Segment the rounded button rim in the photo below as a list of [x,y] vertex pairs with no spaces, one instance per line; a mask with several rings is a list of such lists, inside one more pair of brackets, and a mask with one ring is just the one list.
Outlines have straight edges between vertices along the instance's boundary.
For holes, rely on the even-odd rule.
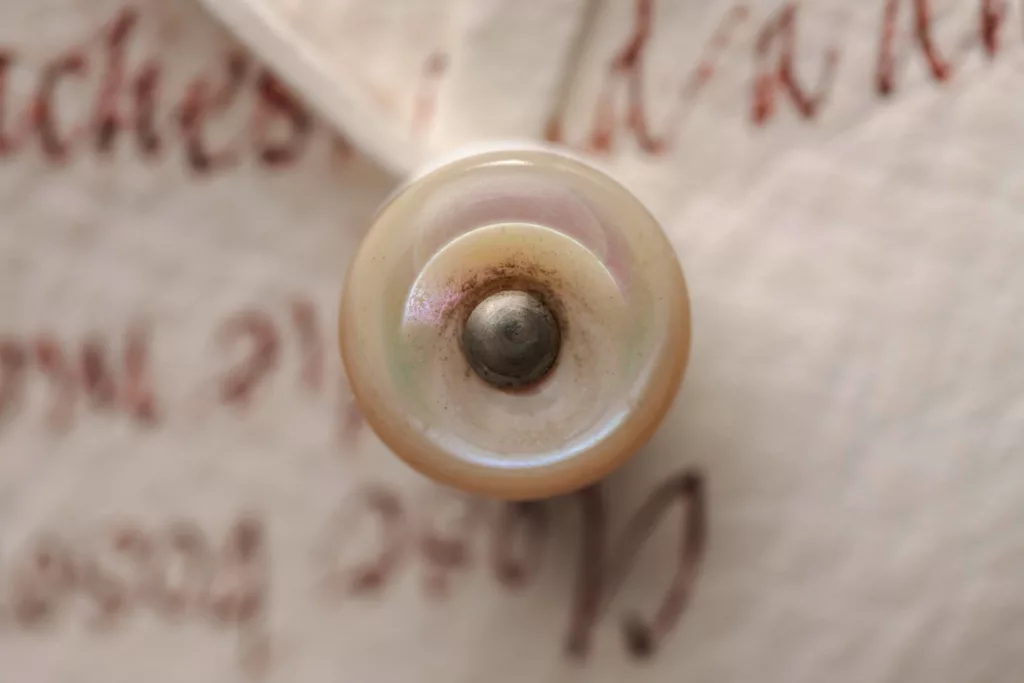
[[[691,344],[690,302],[683,270],[675,251],[658,222],[633,194],[605,173],[579,159],[553,151],[528,149],[487,152],[463,157],[437,167],[404,186],[383,205],[357,251],[346,276],[339,314],[339,346],[352,392],[370,427],[387,447],[416,471],[438,482],[471,493],[506,500],[538,499],[569,493],[601,480],[631,458],[647,443],[675,401],[688,364]],[[526,468],[492,466],[462,459],[418,435],[417,430],[430,429],[427,425],[414,426],[391,405],[359,359],[357,333],[345,321],[354,320],[361,306],[354,281],[366,266],[366,254],[373,249],[374,229],[382,212],[413,186],[436,174],[457,172],[495,163],[543,164],[585,176],[622,195],[647,217],[649,226],[657,232],[646,237],[660,241],[660,251],[668,255],[660,265],[668,279],[657,287],[663,291],[675,291],[666,305],[669,318],[656,372],[642,394],[634,399],[626,423],[615,427],[588,452],[552,463]]]

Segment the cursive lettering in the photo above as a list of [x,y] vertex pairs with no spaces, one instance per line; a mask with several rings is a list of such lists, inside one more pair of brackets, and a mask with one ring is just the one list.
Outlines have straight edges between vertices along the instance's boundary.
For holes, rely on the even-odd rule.
[[70,426],[76,405],[82,396],[93,408],[103,411],[117,411],[127,415],[140,425],[153,426],[159,417],[149,360],[149,334],[143,326],[132,326],[125,335],[119,361],[112,361],[110,352],[103,339],[92,337],[78,344],[64,343],[50,333],[7,338],[0,346],[0,417],[10,417],[23,405],[31,370],[36,370],[49,384],[51,405],[46,423],[55,430],[64,431]]
[[545,544],[550,532],[550,517],[547,509],[542,503],[534,502],[510,504],[503,506],[496,523],[492,556],[495,574],[500,582],[510,589],[522,589],[535,579],[542,567],[545,553]]
[[[138,62],[129,58],[143,42],[138,36],[143,14],[131,5],[120,11],[91,37],[47,60],[41,68],[30,74],[35,82],[26,101],[14,101],[11,79],[15,71],[28,71],[16,48],[0,48],[0,160],[16,158],[28,152],[30,142],[36,141],[43,158],[53,164],[63,164],[91,150],[101,159],[111,158],[118,150],[118,139],[131,136],[135,142],[133,153],[143,161],[154,163],[166,158],[176,143],[186,167],[199,176],[222,172],[248,160],[265,168],[281,168],[296,163],[308,153],[314,135],[329,141],[333,160],[351,157],[351,145],[316,120],[306,104],[292,94],[274,74],[238,47],[230,47],[204,71],[194,76],[179,94],[168,92],[164,77],[166,56],[152,53]],[[93,102],[84,121],[62,123],[58,115],[60,94],[74,85],[77,90],[94,87]],[[241,117],[243,129],[216,143],[210,133],[215,124],[230,120],[233,126]]]
[[[152,428],[162,421],[189,399],[175,399],[160,392],[152,344],[159,338],[159,329],[133,321],[121,335],[120,345],[114,342],[117,335],[92,333],[81,339],[58,336],[49,332],[0,335],[0,439],[5,425],[19,415],[26,415],[27,400],[34,383],[42,382],[47,406],[44,424],[55,433],[64,433],[75,423],[77,407],[83,404],[94,414],[121,415],[142,428]],[[325,385],[335,389],[327,400],[336,401],[334,416],[338,441],[349,450],[355,445],[364,425],[361,413],[342,373],[327,369],[325,332],[318,309],[306,298],[294,296],[281,316],[268,309],[246,308],[228,317],[216,327],[214,353],[226,355],[229,366],[215,380],[217,403],[243,415],[265,392],[279,389],[282,366],[286,360],[295,360],[298,368],[296,385],[311,396],[322,396]]]
[[[609,62],[595,100],[587,106],[593,114],[581,140],[572,140],[567,134],[567,108],[562,102],[546,124],[546,139],[600,154],[614,151],[616,135],[620,130],[632,135],[640,152],[654,157],[669,153],[679,139],[685,114],[696,105],[699,95],[711,82],[725,78],[719,65],[726,50],[735,45],[736,29],[750,17],[751,9],[741,2],[726,10],[694,67],[684,72],[670,117],[659,127],[652,126],[648,112],[648,85],[645,79],[645,57],[657,33],[656,0],[634,0],[631,32]],[[750,95],[752,125],[765,126],[779,113],[778,97],[785,96],[800,119],[810,122],[822,119],[839,76],[840,46],[833,45],[826,51],[817,86],[809,89],[797,76],[800,60],[820,58],[798,56],[798,16],[802,10],[797,2],[786,2],[764,18],[753,34],[751,78],[741,69],[733,85]],[[954,76],[955,66],[933,37],[933,13],[930,0],[883,0],[872,96],[890,99],[897,91],[898,55],[909,51],[900,49],[900,40],[910,39],[925,61],[929,78],[940,85]],[[1010,11],[1006,0],[971,0],[979,8],[977,24],[970,29],[990,61],[1003,49],[1003,30]],[[624,116],[617,111],[617,99],[623,90],[626,102]],[[907,14],[909,9],[911,29],[901,31],[901,19]]]
[[704,552],[706,538],[707,516],[703,478],[697,472],[685,471],[670,478],[656,488],[629,521],[617,545],[606,551],[607,515],[600,487],[595,486],[578,494],[582,512],[583,532],[574,609],[566,648],[575,656],[584,656],[589,648],[591,634],[611,598],[623,583],[642,546],[674,504],[683,508],[684,518],[680,526],[679,543],[674,562],[674,574],[653,617],[647,621],[635,613],[625,617],[622,626],[628,650],[635,657],[648,657],[654,653],[661,642],[674,628],[687,606]]
[[[397,493],[382,485],[368,485],[347,500],[329,521],[327,532],[317,555],[325,569],[321,582],[335,598],[346,596],[380,592],[388,585],[405,557],[410,533],[405,507]],[[374,524],[377,530],[370,542],[359,536],[367,523]],[[358,554],[358,560],[351,559],[352,554]],[[362,546],[371,545],[368,553]]]
[[838,51],[834,48],[828,52],[820,84],[815,94],[809,93],[799,82],[795,74],[795,64],[797,7],[788,3],[779,12],[761,31],[756,42],[757,70],[755,78],[752,117],[756,124],[763,125],[774,115],[776,106],[776,94],[780,89],[787,95],[799,114],[804,118],[809,119],[815,116],[824,102],[832,85],[839,57]]
[[[253,645],[261,646],[266,640],[262,630],[269,587],[267,545],[262,521],[245,515],[231,526],[219,547],[194,523],[178,519],[163,527],[150,528],[131,522],[108,522],[84,534],[39,532],[11,557],[5,572],[0,570],[0,623],[17,630],[30,632],[53,628],[80,615],[86,629],[108,633],[120,629],[133,614],[147,612],[167,622],[189,617],[219,628],[231,628],[240,634],[240,658],[249,662]],[[84,605],[84,614],[75,608]]]
[[[368,484],[343,502],[317,557],[326,569],[321,583],[332,597],[382,596],[408,563],[420,563],[426,570],[423,592],[431,600],[445,599],[452,593],[454,576],[474,570],[474,556],[482,532],[491,547],[491,569],[499,589],[521,592],[540,576],[550,533],[548,503],[507,504],[497,508],[459,494],[437,490],[412,508],[404,503],[397,491],[380,484]],[[580,552],[575,577],[566,642],[567,654],[581,660],[588,655],[592,635],[606,612],[608,603],[624,584],[640,550],[675,506],[682,510],[677,547],[671,557],[673,576],[651,618],[629,613],[621,622],[628,653],[638,659],[653,656],[681,619],[691,597],[706,544],[707,517],[704,478],[699,472],[686,470],[659,484],[630,518],[615,546],[608,543],[609,513],[599,485],[576,494],[581,513]],[[443,532],[438,529],[439,512],[447,523]]]
[[247,405],[258,387],[278,365],[280,352],[280,345],[276,326],[268,314],[262,311],[251,310],[242,312],[228,320],[219,331],[219,338],[223,344],[230,344],[238,340],[248,340],[248,351],[244,358],[223,380],[220,392],[222,401],[227,405]]

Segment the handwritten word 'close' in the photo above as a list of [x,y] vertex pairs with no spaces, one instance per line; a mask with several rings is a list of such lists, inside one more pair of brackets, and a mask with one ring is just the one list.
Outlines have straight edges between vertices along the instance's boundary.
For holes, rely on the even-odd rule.
[[[653,657],[678,624],[693,592],[707,541],[707,507],[704,477],[697,471],[683,470],[660,482],[628,519],[617,541],[609,543],[610,515],[600,484],[568,498],[578,511],[578,542],[553,537],[555,506],[563,503],[541,502],[495,505],[432,487],[425,498],[411,499],[395,487],[378,483],[360,484],[333,512],[314,545],[314,594],[334,600],[350,596],[380,600],[410,565],[419,567],[424,593],[435,602],[451,596],[459,578],[479,567],[482,556],[500,591],[520,594],[538,580],[546,564],[572,577],[564,652],[576,660],[586,660],[593,636],[648,540],[676,507],[681,517],[669,552],[660,554],[670,565],[671,577],[652,616],[628,613],[620,623],[627,653],[636,660]],[[153,527],[122,519],[81,535],[69,531],[36,533],[0,563],[0,628],[35,633],[78,618],[89,629],[107,633],[126,628],[133,614],[147,613],[169,623],[190,619],[238,631],[242,668],[259,673],[269,665],[270,642],[267,633],[272,545],[265,521],[251,514],[239,517],[219,545],[195,523],[181,519]],[[552,562],[554,544],[579,548],[576,562]],[[487,552],[482,555],[479,541],[486,541]]]
[[[396,490],[382,485],[368,485],[344,502],[332,518],[318,554],[324,570],[322,585],[331,596],[381,596],[414,557],[422,560],[424,590],[436,600],[447,597],[457,574],[469,571],[478,560],[479,531],[489,528],[489,566],[501,589],[521,591],[538,578],[551,546],[551,504],[547,502],[507,505],[490,517],[480,500],[440,493],[413,508]],[[594,630],[605,615],[610,600],[622,586],[643,544],[675,506],[683,510],[675,550],[669,555],[674,573],[652,618],[631,613],[621,622],[627,651],[635,658],[649,657],[675,628],[689,601],[704,552],[707,522],[704,478],[699,473],[687,470],[673,475],[656,487],[628,522],[616,544],[609,544],[609,512],[599,485],[575,495],[580,513],[580,541],[565,646],[567,654],[580,659],[587,655]],[[369,527],[374,540],[367,547],[351,548],[358,531]]]

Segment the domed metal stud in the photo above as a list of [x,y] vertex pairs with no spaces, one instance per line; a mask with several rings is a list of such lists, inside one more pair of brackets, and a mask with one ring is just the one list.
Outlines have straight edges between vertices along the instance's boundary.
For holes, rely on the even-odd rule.
[[540,298],[525,291],[505,290],[489,296],[476,306],[468,317],[462,333],[463,349],[469,364],[480,377],[497,389],[519,389],[534,384],[548,374],[557,359],[560,347],[560,332],[557,320]]
[[400,188],[382,207],[353,260],[343,293],[340,320],[341,353],[352,390],[371,427],[394,453],[431,479],[471,492],[506,499],[533,499],[570,492],[602,478],[637,452],[662,420],[677,394],[688,358],[690,339],[689,308],[684,278],[673,249],[655,220],[632,194],[585,162],[546,149],[516,149],[482,152],[441,163]]

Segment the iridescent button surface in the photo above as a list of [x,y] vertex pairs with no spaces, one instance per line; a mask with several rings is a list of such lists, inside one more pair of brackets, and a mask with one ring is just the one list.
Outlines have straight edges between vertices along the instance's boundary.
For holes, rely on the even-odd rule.
[[598,480],[637,452],[661,421],[678,391],[689,354],[690,322],[685,280],[672,246],[651,214],[623,186],[581,161],[552,151],[528,149],[478,153],[436,167],[399,190],[380,210],[357,253],[343,293],[340,321],[341,352],[354,394],[374,431],[393,452],[428,477],[467,491],[507,499],[534,499],[569,492]]

